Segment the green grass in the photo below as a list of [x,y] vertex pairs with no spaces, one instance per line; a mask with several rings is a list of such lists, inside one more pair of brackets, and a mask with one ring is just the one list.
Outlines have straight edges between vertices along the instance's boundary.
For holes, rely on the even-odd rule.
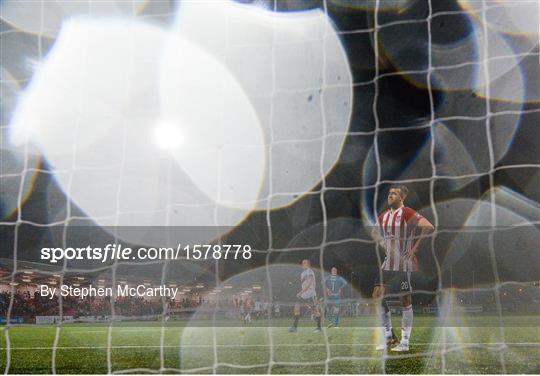
[[[67,324],[58,329],[53,326],[19,325],[5,330],[0,352],[0,371],[5,371],[9,354],[9,373],[75,373],[140,372],[237,373],[315,374],[320,373],[422,373],[540,373],[540,339],[539,318],[535,316],[505,316],[503,329],[497,317],[484,315],[459,320],[464,326],[441,327],[436,324],[435,317],[416,315],[411,341],[411,352],[402,355],[384,354],[375,351],[378,329],[372,327],[374,318],[344,319],[340,328],[326,329],[322,334],[313,333],[309,319],[304,319],[298,333],[288,333],[287,326],[291,320],[281,320],[271,328],[265,327],[262,320],[247,327],[241,327],[238,321],[220,321],[216,327],[209,327],[207,323],[191,323],[169,322],[163,329],[160,323],[115,323],[112,329],[102,324]],[[401,318],[394,314],[394,327],[399,328]],[[58,342],[54,352],[55,336]]]

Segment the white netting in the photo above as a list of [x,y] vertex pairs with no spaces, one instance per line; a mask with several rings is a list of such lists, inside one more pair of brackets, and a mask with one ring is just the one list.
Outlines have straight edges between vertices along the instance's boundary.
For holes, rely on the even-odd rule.
[[[538,171],[539,33],[540,6],[537,0],[504,1],[338,0],[253,1],[249,6],[227,1],[6,1],[0,2],[1,72],[0,214],[4,259],[0,283],[5,290],[0,316],[6,317],[3,369],[7,372],[35,372],[30,366],[21,365],[20,351],[48,350],[47,372],[83,372],[67,360],[66,351],[105,351],[106,368],[82,368],[86,373],[173,372],[341,373],[398,372],[457,373],[473,368],[476,372],[522,372],[527,361],[538,371],[539,332],[528,337],[506,332],[509,295],[523,293],[513,304],[531,306],[533,324],[537,324],[538,282]],[[362,307],[371,307],[365,275],[382,263],[367,232],[381,208],[389,185],[403,182],[411,187],[410,205],[431,220],[436,230],[426,246],[425,274],[435,285],[421,292],[432,297],[437,317],[428,333],[415,342],[414,326],[410,354],[376,353],[378,319]],[[108,325],[73,334],[73,327],[57,324],[50,344],[36,346],[17,343],[11,318],[20,316],[19,289],[36,283],[38,273],[42,282],[55,279],[55,283],[96,278],[113,286],[139,278],[149,285],[183,283],[187,294],[208,288],[206,304],[199,305],[185,329],[171,328],[168,318],[175,310],[164,297],[159,303],[161,311],[142,315],[158,321],[156,328],[118,327],[126,302],[112,300],[107,308]],[[275,298],[286,306],[295,285],[283,283],[287,277],[298,283],[294,264],[307,257],[317,264],[318,279],[335,263],[348,271],[351,326],[342,327],[340,336],[324,328],[321,336],[292,338],[275,318],[259,328],[241,328],[237,317],[224,317],[214,300],[231,288],[246,288],[270,305]],[[178,261],[98,264],[64,260],[60,266],[35,264],[40,246],[68,247],[75,241],[111,239],[117,243],[172,246],[179,238],[168,226],[202,226],[205,230],[189,234],[191,242],[227,241],[253,242],[255,262],[232,266],[224,262],[184,263]],[[465,311],[479,306],[483,294],[488,297],[493,329],[487,334]],[[157,351],[157,361],[141,362],[118,351]],[[70,316],[71,303],[58,299],[58,316]],[[82,234],[73,226],[97,224],[104,230]],[[472,285],[465,269],[464,258],[482,269],[472,269]],[[148,337],[132,339],[129,335],[148,329]],[[81,337],[104,334],[102,343]]]

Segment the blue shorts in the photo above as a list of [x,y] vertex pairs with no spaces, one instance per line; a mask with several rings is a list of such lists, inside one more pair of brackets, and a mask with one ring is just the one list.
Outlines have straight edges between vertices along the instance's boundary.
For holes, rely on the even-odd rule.
[[329,295],[326,300],[328,304],[337,305],[339,305],[341,302],[341,300],[339,296],[335,296]]

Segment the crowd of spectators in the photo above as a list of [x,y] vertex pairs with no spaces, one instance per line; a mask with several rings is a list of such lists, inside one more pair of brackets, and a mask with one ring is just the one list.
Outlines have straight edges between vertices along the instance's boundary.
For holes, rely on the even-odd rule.
[[[28,291],[17,291],[12,295],[11,291],[0,291],[0,317],[6,317],[10,309],[10,317],[20,316],[18,317],[32,318],[36,316],[55,316],[60,315],[60,306],[64,316],[71,316],[75,317],[86,316],[106,316],[111,315],[112,309],[111,297],[91,297],[83,299],[68,296],[61,299],[57,296],[49,297],[42,297],[37,291],[33,294]],[[117,297],[114,301],[114,315],[135,316],[155,315],[163,313],[164,309],[163,304],[160,299],[152,300],[148,300],[141,297]],[[201,299],[183,298],[176,301],[167,301],[167,309],[183,309],[196,308],[205,301]]]
[[[83,299],[68,296],[61,299],[57,296],[49,297],[40,295],[37,291],[33,293],[27,290],[19,289],[14,294],[9,290],[0,291],[0,318],[9,316],[30,319],[40,316],[57,316],[61,315],[77,317],[90,316],[111,316],[113,304],[110,297],[91,297]],[[191,295],[183,295],[175,300],[168,300],[165,307],[160,299],[146,299],[142,297],[114,297],[114,314],[128,317],[139,316],[159,315],[164,313],[177,314],[184,312],[191,312],[202,307],[202,311],[215,310],[234,312],[240,315],[244,310],[244,299],[240,297],[221,297],[218,303],[214,300],[205,300],[204,295],[195,294]],[[503,310],[519,310],[516,307],[537,311],[539,306],[538,293],[538,288],[526,289],[519,286],[512,289],[505,289],[500,296],[500,300]],[[476,292],[467,294],[463,293],[458,294],[456,298],[456,306],[468,306],[473,305],[482,306],[485,311],[497,310],[493,293]],[[292,315],[292,305],[285,302],[278,302],[275,297],[273,303],[266,303],[255,300],[253,310],[254,317],[269,315],[273,317]],[[343,303],[341,307],[343,316],[355,316],[373,313],[371,304],[348,301]],[[419,304],[418,309],[425,309],[431,306]]]

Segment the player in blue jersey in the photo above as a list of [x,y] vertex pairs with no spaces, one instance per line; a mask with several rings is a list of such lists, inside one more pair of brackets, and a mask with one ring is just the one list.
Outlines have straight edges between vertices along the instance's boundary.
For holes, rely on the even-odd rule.
[[337,268],[332,266],[331,270],[331,274],[323,279],[322,283],[324,291],[327,304],[327,317],[329,321],[329,327],[337,327],[339,323],[340,302],[342,289],[347,285],[346,280],[337,274]]

